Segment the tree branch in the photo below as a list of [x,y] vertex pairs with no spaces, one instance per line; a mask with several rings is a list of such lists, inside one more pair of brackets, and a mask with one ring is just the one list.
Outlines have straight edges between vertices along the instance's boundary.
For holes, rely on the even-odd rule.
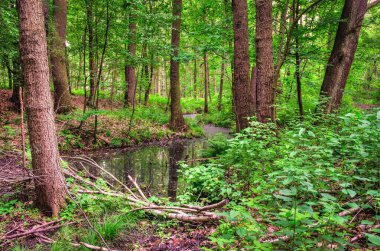
[[376,6],[376,5],[380,3],[380,0],[373,0],[369,2],[367,6],[367,11],[372,8]]

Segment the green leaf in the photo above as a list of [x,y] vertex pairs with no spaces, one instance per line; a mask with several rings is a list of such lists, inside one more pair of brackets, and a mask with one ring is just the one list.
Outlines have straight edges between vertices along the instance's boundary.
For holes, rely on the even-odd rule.
[[291,196],[296,195],[297,191],[296,190],[282,189],[284,190],[280,190],[279,193],[286,196]]
[[380,237],[376,235],[366,233],[365,235],[367,236],[369,241],[373,244],[379,246],[380,246]]
[[358,194],[354,191],[350,189],[344,189],[341,191],[345,194],[347,194],[352,198],[356,196],[354,195]]

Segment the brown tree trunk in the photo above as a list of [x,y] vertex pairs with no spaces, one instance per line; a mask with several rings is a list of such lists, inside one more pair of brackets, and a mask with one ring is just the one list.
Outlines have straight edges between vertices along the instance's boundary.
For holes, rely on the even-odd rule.
[[220,81],[219,89],[218,104],[218,111],[221,111],[222,107],[222,99],[223,91],[224,79],[225,65],[224,58],[222,58],[221,70]]
[[67,67],[65,53],[66,32],[67,14],[67,0],[53,0],[53,14],[55,27],[52,30],[52,47],[50,51],[50,56],[52,69],[52,73],[54,88],[54,108],[57,113],[63,113],[68,112],[72,109],[71,102],[71,98],[69,89]]
[[265,123],[270,120],[275,121],[274,92],[274,68],[272,42],[272,2],[265,0],[256,0],[256,56],[257,78],[257,117],[258,121]]
[[182,0],[172,0],[173,13],[172,32],[171,45],[173,52],[170,61],[170,96],[171,100],[170,107],[171,112],[170,121],[170,128],[175,131],[182,131],[186,129],[186,125],[183,117],[182,110],[180,102],[181,92],[180,88],[179,67],[178,57],[179,53],[180,39],[181,19],[182,5]]
[[89,61],[90,83],[90,92],[88,97],[87,102],[90,106],[94,106],[95,97],[95,93],[96,73],[97,73],[95,61],[95,56],[94,39],[93,18],[93,0],[86,0],[87,21],[88,35]]
[[[134,106],[135,102],[135,98],[136,80],[135,68],[132,63],[127,63],[126,67],[125,68],[125,75],[127,87],[125,94],[125,101],[124,106],[127,107]],[[135,57],[136,51],[136,18],[134,14],[130,12],[129,17],[129,33],[128,52],[131,58]]]
[[47,44],[42,4],[41,0],[19,0],[19,21],[21,61],[26,90],[26,103],[28,118],[27,116],[31,148],[33,173],[35,177],[36,202],[39,207],[57,217],[60,210],[65,205],[65,198],[66,194],[64,178],[60,166],[60,160],[54,120],[53,101],[50,93],[49,82],[49,73]]
[[22,84],[21,68],[20,63],[20,58],[18,54],[14,56],[12,60],[13,68],[13,78],[12,95],[10,99],[10,100],[14,105],[17,111],[21,110],[20,109],[20,102],[19,89]]
[[234,40],[234,60],[233,83],[233,94],[234,108],[236,119],[236,128],[238,132],[243,129],[249,126],[248,118],[253,115],[251,100],[249,92],[249,56],[248,33],[248,23],[247,0],[232,0],[233,18]]
[[207,53],[205,50],[204,55],[204,90],[204,113],[208,113],[209,112],[208,107],[208,103],[209,85],[210,80],[209,77],[209,71],[208,64]]
[[327,64],[324,80],[321,88],[320,95],[321,98],[328,98],[327,102],[324,106],[324,110],[326,113],[330,113],[340,108],[342,98],[348,76],[354,57],[358,42],[362,21],[367,9],[367,0],[346,0],[343,9],[341,17],[341,21],[339,24],[335,39],[334,46]]
[[[303,109],[302,93],[301,84],[300,67],[300,63],[299,42],[299,29],[298,20],[295,27],[295,38],[296,50],[295,54],[296,62],[296,71],[295,71],[297,87],[297,95],[299,111],[299,117],[302,122],[304,114]],[[299,0],[293,0],[293,11],[296,17],[299,15]]]

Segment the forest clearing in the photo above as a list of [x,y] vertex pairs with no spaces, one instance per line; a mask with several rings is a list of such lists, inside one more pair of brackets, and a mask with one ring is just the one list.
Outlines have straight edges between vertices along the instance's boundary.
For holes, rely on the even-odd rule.
[[102,250],[106,251],[145,250],[380,250],[380,0],[80,0],[1,0],[0,8],[0,250],[54,250]]

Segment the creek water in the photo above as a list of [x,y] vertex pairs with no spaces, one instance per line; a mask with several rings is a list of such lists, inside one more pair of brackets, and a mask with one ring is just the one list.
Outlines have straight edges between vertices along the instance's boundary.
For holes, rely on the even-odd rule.
[[[207,147],[207,139],[219,133],[226,134],[228,137],[229,129],[217,127],[209,124],[204,126],[205,138],[186,140],[181,140],[170,142],[164,145],[155,145],[143,146],[122,152],[115,153],[105,156],[99,156],[94,158],[96,162],[112,173],[123,182],[128,184],[128,175],[134,177],[148,195],[161,196],[166,196],[175,201],[177,193],[181,193],[185,186],[185,182],[179,178],[178,172],[179,166],[178,161],[184,161],[191,166],[198,163],[192,160],[200,158],[202,150]],[[194,119],[196,114],[183,115],[185,118]]]

